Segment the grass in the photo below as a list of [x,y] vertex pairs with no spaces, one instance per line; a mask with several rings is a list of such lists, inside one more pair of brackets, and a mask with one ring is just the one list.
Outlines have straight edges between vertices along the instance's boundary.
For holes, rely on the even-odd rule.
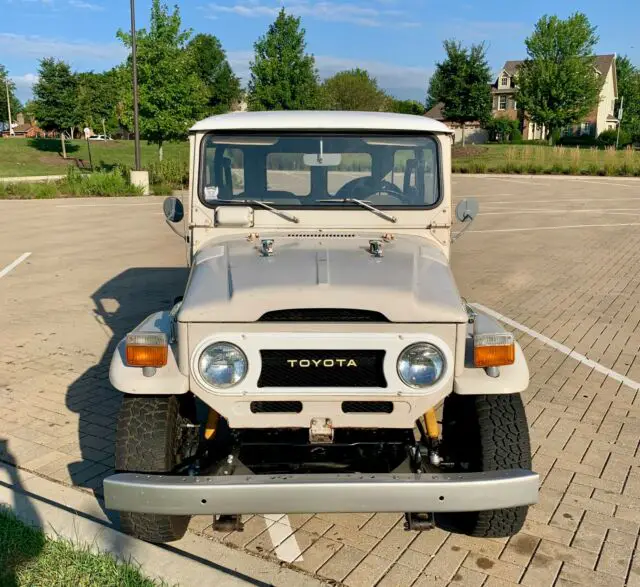
[[[61,197],[74,197],[97,196],[107,197],[130,196],[137,196],[142,195],[142,190],[130,184],[127,178],[120,170],[95,172],[90,174],[84,174],[75,168],[69,167],[65,178],[60,180],[41,183],[0,183],[0,199],[45,199]],[[169,186],[165,186],[164,191],[154,191],[154,193],[164,194],[171,190]]]
[[452,171],[459,173],[489,173],[587,175],[612,176],[640,176],[640,151],[635,151],[629,148],[625,150],[569,147],[553,147],[522,144],[524,145],[492,145],[455,147],[453,151]]
[[65,540],[50,540],[41,531],[21,523],[8,509],[0,508],[0,585],[4,587],[16,587],[20,586],[39,587],[95,586],[106,587],[151,587],[159,584],[144,577],[137,568],[129,564],[119,563],[109,554],[97,554],[90,552],[88,548],[79,548]]
[[[85,140],[66,141],[68,160],[62,159],[60,139],[42,139],[2,138],[0,142],[0,177],[65,174],[69,164],[89,168],[89,157],[87,144]],[[94,166],[108,170],[118,166],[133,167],[134,157],[134,142],[125,140],[119,141],[92,141],[90,147]],[[189,146],[187,141],[180,143],[167,143],[164,147],[164,157],[166,161],[183,161],[186,169],[189,156]],[[141,144],[142,166],[148,168],[158,162],[157,146],[144,143]]]

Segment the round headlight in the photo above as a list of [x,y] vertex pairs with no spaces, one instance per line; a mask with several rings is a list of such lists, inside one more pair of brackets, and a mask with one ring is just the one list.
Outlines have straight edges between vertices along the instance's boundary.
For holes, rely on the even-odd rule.
[[445,368],[445,358],[439,349],[434,345],[427,343],[418,343],[410,346],[403,350],[398,359],[397,366],[398,375],[405,384],[411,387],[418,388],[430,386],[439,380],[443,373]]
[[223,388],[229,388],[241,382],[244,378],[246,374],[248,366],[247,358],[240,348],[230,343],[224,342],[218,342],[209,346],[201,353],[198,366],[200,374],[205,381],[214,387]]

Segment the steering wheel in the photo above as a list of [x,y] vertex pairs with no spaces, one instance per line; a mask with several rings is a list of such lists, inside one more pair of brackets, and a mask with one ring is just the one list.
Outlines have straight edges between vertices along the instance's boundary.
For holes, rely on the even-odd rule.
[[[394,184],[385,180],[375,182],[373,178],[369,176],[352,179],[342,186],[334,196],[336,198],[352,198],[364,200],[382,205],[387,204],[392,205],[399,200],[402,201],[404,195],[401,189]],[[381,199],[375,197],[378,196],[383,196],[382,200],[386,200],[391,199],[391,202],[385,201],[377,201]]]

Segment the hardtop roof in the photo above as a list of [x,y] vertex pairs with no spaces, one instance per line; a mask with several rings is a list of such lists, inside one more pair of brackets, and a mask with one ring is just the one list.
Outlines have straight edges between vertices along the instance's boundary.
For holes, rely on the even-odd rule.
[[422,116],[381,112],[331,111],[270,111],[266,112],[234,112],[210,117],[198,122],[191,128],[191,132],[218,131],[250,131],[303,130],[320,131],[324,130],[339,131],[391,131],[424,132],[452,134],[452,130],[441,122]]

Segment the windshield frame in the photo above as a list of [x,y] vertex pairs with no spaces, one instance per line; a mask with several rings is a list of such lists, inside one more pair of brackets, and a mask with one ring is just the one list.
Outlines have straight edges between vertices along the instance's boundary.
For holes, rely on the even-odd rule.
[[[408,212],[416,212],[432,210],[438,208],[443,202],[445,195],[442,148],[441,142],[438,138],[438,133],[425,132],[397,131],[373,130],[368,131],[330,130],[326,132],[284,129],[285,130],[271,129],[255,131],[240,130],[210,131],[201,134],[199,147],[198,160],[197,196],[201,204],[207,208],[214,210],[221,205],[228,206],[234,206],[241,205],[250,207],[255,210],[261,210],[260,206],[241,201],[253,198],[245,197],[238,201],[226,201],[217,204],[206,200],[204,196],[207,136],[222,137],[296,137],[325,138],[329,136],[336,137],[381,138],[393,138],[400,139],[408,137],[423,138],[427,137],[434,141],[435,149],[435,165],[438,175],[437,179],[438,197],[434,203],[429,205],[403,205],[375,204],[375,207],[383,211],[392,210]],[[330,211],[358,210],[364,211],[362,207],[354,203],[342,203],[339,207],[331,203],[319,204],[279,204],[275,202],[269,202],[272,207],[279,210],[315,210]]]

